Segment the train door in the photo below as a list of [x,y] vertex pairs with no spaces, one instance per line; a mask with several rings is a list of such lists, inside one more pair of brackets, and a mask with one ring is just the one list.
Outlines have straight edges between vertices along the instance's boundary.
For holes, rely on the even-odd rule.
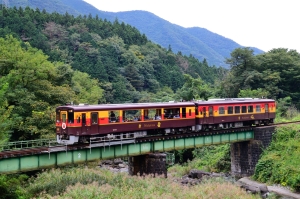
[[208,115],[207,122],[209,123],[213,123],[213,106],[209,106]]
[[203,109],[203,123],[206,124],[208,123],[207,118],[208,118],[207,109],[206,107],[203,107],[202,111]]
[[98,133],[98,112],[92,112],[91,115],[91,134],[95,134]]
[[61,111],[61,116],[60,114],[61,118],[61,123],[62,131],[65,133],[67,133],[67,127],[66,129],[67,125],[66,126],[67,122],[67,118],[68,120],[67,115],[67,111]]
[[87,113],[82,113],[82,133],[83,135],[88,133],[87,119],[86,114]]
[[267,104],[265,104],[265,114],[266,118],[269,118],[269,105]]

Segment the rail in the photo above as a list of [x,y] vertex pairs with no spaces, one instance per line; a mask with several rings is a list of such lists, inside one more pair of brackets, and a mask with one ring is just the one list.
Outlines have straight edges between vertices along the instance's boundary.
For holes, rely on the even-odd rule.
[[22,141],[10,142],[0,145],[0,151],[4,151],[19,150],[33,148],[48,146],[50,146],[57,145],[57,141],[53,139],[41,139],[37,140],[30,140]]

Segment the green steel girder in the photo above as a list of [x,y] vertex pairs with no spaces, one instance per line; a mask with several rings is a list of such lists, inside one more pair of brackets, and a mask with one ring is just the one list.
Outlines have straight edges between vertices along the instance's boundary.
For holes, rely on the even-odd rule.
[[0,174],[22,172],[67,165],[70,164],[76,164],[103,159],[111,159],[121,157],[141,155],[156,152],[164,152],[182,149],[201,147],[202,146],[245,141],[250,140],[254,138],[254,131],[246,131],[242,132],[237,132],[225,134],[209,135],[176,139],[172,140],[163,140],[150,142],[125,144],[123,145],[116,145],[108,147],[89,148],[71,151],[63,151],[40,154],[29,155],[27,156],[13,157],[0,159]]

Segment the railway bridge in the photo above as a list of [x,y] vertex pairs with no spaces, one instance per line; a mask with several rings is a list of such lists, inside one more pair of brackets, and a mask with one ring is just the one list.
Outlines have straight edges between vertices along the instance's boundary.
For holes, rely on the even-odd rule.
[[164,152],[226,143],[231,143],[231,173],[238,176],[248,176],[253,174],[256,164],[263,149],[268,146],[271,141],[275,127],[267,126],[254,128],[242,128],[198,133],[180,134],[131,139],[117,140],[109,140],[105,142],[96,143],[91,140],[89,144],[73,145],[57,145],[54,140],[45,140],[9,143],[8,145],[0,146],[0,174],[23,172],[61,166],[72,164],[78,164],[103,159],[110,159],[122,157],[129,157],[129,173],[134,174],[153,173],[166,174],[166,166],[167,157]]

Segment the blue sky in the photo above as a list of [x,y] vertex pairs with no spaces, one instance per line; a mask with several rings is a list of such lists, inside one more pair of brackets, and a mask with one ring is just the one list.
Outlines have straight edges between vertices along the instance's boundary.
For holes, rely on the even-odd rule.
[[114,12],[136,10],[141,10],[148,11],[172,23],[185,27],[201,27],[235,41],[241,45],[256,47],[264,51],[268,51],[274,48],[285,48],[297,50],[300,54],[300,32],[299,23],[300,17],[299,4],[297,0],[207,0],[120,0],[84,0],[100,10]]

